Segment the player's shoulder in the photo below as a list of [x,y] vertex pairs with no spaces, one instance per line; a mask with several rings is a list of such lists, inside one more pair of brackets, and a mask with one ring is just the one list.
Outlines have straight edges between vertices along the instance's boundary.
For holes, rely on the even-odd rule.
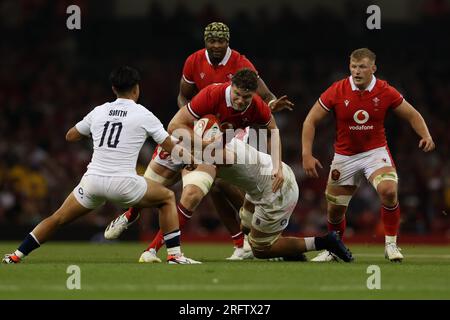
[[199,50],[198,50],[194,52],[187,57],[186,61],[198,62],[198,61],[206,59],[205,53],[206,49],[204,48]]
[[245,55],[240,53],[239,51],[232,49],[231,48],[231,53],[230,60],[235,61],[241,63],[251,63],[251,61]]
[[223,93],[231,84],[230,82],[226,82],[224,83],[214,83],[207,86],[203,89],[201,90],[207,91],[209,94],[216,95]]
[[378,79],[378,77],[376,82],[375,89],[375,90],[382,93],[385,92],[389,93],[393,93],[397,92],[397,89],[393,86],[386,80]]
[[338,96],[339,95],[341,95],[349,91],[351,91],[351,86],[350,81],[348,77],[341,79],[333,82],[327,89],[327,94],[329,94],[331,93]]
[[391,86],[387,80],[385,80],[377,78],[377,79],[376,83],[375,88],[380,89],[386,89],[393,88],[393,86]]

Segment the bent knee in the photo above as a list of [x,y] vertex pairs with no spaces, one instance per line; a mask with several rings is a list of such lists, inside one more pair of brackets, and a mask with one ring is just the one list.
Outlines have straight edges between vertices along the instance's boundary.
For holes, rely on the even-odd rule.
[[188,185],[183,189],[182,194],[182,202],[189,207],[193,207],[197,206],[204,196],[204,195],[201,189],[196,186],[192,185]]
[[395,187],[396,186],[379,186],[378,188],[378,192],[380,196],[383,201],[391,202],[395,202],[397,197],[397,191]]

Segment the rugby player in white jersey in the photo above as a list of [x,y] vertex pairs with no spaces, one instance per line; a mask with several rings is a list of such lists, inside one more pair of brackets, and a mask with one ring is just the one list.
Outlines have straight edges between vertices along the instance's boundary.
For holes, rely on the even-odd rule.
[[69,223],[103,205],[107,200],[124,207],[157,207],[159,211],[159,222],[164,234],[164,239],[167,249],[167,262],[171,264],[187,264],[200,263],[184,256],[181,251],[180,244],[180,233],[174,193],[160,184],[137,175],[135,168],[140,149],[148,137],[151,137],[166,150],[170,152],[175,148],[182,148],[174,144],[158,118],[141,105],[136,103],[139,97],[139,73],[134,69],[126,66],[115,69],[110,76],[113,91],[117,97],[116,101],[106,103],[95,108],[79,122],[66,133],[66,140],[70,142],[76,141],[91,135],[93,140],[93,153],[91,161],[79,184],[77,185],[58,210],[38,224],[26,237],[17,250],[10,254],[5,255],[2,261],[6,263],[18,263],[31,252],[39,247],[51,237],[60,227]]
[[295,176],[290,167],[283,162],[282,166],[284,182],[281,188],[275,191],[273,187],[273,168],[271,156],[258,150],[244,142],[245,131],[240,132],[225,147],[225,165],[218,165],[217,177],[238,187],[246,193],[244,204],[240,211],[241,224],[244,231],[249,234],[249,242],[256,258],[267,259],[281,257],[285,260],[298,261],[304,260],[303,252],[326,249],[346,262],[353,261],[351,253],[344,245],[334,230],[323,237],[308,237],[304,238],[292,237],[283,237],[282,232],[287,226],[291,215],[298,201],[299,191]]

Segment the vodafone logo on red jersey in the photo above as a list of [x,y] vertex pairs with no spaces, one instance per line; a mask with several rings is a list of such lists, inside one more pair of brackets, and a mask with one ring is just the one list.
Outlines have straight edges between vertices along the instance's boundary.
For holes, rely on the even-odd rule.
[[349,129],[352,130],[373,130],[374,126],[372,125],[362,125],[364,124],[368,121],[370,117],[368,112],[364,110],[359,110],[355,112],[353,117],[354,121],[359,125],[353,126],[349,126]]
[[368,112],[367,112],[363,110],[359,110],[355,112],[354,117],[353,117],[355,122],[359,124],[363,124],[367,122],[369,120],[369,116]]

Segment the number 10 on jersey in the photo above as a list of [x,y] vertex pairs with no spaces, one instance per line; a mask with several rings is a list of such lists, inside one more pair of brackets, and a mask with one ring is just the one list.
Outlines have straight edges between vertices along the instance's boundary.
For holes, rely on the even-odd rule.
[[[119,138],[122,130],[122,123],[120,122],[115,122],[117,123],[112,123],[111,126],[107,142],[107,146],[110,148],[116,148],[119,142]],[[103,146],[105,138],[107,134],[107,132],[110,126],[110,121],[108,121],[104,124],[104,128],[100,142],[98,147],[99,147]]]

